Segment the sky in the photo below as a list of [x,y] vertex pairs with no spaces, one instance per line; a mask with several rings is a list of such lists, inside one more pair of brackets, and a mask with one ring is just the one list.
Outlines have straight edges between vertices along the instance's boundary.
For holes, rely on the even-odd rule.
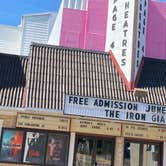
[[21,21],[21,16],[25,14],[38,13],[52,11],[56,11],[60,8],[59,7],[61,0],[1,0],[0,11],[0,24],[2,25],[6,25],[15,26],[20,25]]
[[[3,25],[8,25],[15,26],[20,25],[21,21],[21,16],[25,14],[37,13],[44,12],[53,11],[57,11],[59,7],[61,0],[1,0],[0,11],[0,24]],[[166,0],[156,0],[159,1],[166,2]]]

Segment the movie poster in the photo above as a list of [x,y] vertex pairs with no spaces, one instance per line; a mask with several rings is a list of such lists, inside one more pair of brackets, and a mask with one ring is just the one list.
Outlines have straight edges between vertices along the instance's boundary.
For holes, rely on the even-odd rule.
[[62,134],[58,134],[52,133],[53,134],[49,134],[47,147],[46,164],[49,165],[62,166],[66,166],[67,164],[68,145],[69,143],[69,136],[67,135]]
[[45,133],[35,132],[27,132],[26,135],[26,140],[24,152],[24,157],[23,161],[26,163],[39,164],[43,164],[44,162],[45,153],[46,143],[46,135]]
[[24,133],[23,131],[7,129],[4,129],[3,131],[1,147],[0,155],[0,159],[1,161],[16,162],[21,162],[22,151],[23,141]]

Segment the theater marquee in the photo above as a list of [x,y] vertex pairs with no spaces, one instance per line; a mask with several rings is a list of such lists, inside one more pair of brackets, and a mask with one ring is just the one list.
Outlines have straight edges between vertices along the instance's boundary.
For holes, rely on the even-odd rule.
[[81,133],[98,134],[103,135],[120,136],[121,136],[121,124],[119,123],[115,123],[108,121],[94,120],[86,119],[82,119],[78,118],[80,119],[73,118],[71,121],[71,131],[74,132],[78,132],[78,134],[81,130]]
[[18,113],[17,117],[17,121],[16,126],[20,128],[30,128],[39,129],[48,130],[65,131],[69,131],[70,121],[70,119],[61,117],[53,116],[39,115],[35,114],[19,113]]
[[130,138],[134,138],[147,139],[154,140],[165,141],[166,139],[166,129],[164,128],[160,128],[152,126],[137,125],[131,124],[133,125],[129,124],[123,124],[122,127],[122,136]]
[[112,100],[99,98],[85,97],[77,96],[67,95],[65,99],[65,105],[64,112],[65,114],[69,114],[83,116],[95,117],[111,119],[116,120],[120,120],[131,121],[142,122],[160,124],[166,124],[166,106],[157,105],[141,103],[137,102],[131,102],[116,100]]

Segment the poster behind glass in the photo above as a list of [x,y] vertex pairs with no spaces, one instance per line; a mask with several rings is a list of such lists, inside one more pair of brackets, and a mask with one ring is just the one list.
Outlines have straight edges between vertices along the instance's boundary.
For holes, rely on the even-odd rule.
[[27,132],[26,135],[26,139],[24,153],[24,157],[23,161],[26,163],[39,164],[43,164],[44,162],[45,151],[46,143],[46,135],[45,133],[35,132]]
[[52,133],[53,134],[49,134],[47,147],[46,164],[49,165],[62,166],[66,166],[67,164],[68,145],[69,143],[69,136],[67,135],[62,134],[58,134]]
[[21,158],[23,142],[24,133],[23,131],[7,129],[4,129],[3,132],[1,145],[0,158],[1,161],[14,162],[21,162]]

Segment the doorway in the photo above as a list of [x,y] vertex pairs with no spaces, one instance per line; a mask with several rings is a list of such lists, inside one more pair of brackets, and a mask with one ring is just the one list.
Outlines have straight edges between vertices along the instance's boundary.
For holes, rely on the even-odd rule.
[[124,166],[157,166],[161,166],[161,161],[160,163],[161,157],[161,144],[159,143],[141,142],[125,141],[124,148]]
[[76,140],[76,147],[75,162],[75,166],[113,166],[114,147],[114,143],[113,139],[102,138],[92,137],[82,136],[78,136]]

